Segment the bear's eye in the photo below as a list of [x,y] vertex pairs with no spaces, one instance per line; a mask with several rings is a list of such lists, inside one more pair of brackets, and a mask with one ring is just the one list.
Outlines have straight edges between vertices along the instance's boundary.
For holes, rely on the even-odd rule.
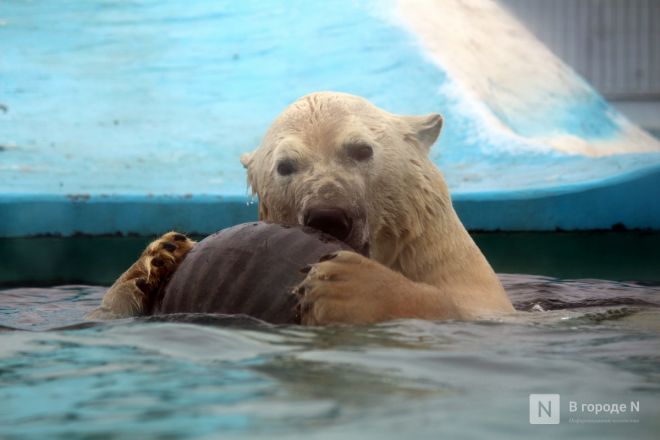
[[373,148],[369,145],[361,143],[357,144],[351,144],[346,147],[348,156],[357,161],[365,161],[370,160],[373,156]]
[[277,171],[279,175],[283,176],[287,176],[293,174],[296,170],[295,163],[291,160],[289,160],[285,159],[278,162],[277,167]]

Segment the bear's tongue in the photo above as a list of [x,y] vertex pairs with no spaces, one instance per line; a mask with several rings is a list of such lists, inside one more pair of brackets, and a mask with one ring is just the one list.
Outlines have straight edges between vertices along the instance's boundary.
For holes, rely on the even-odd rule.
[[352,220],[344,210],[336,208],[312,208],[306,214],[304,220],[305,225],[316,229],[326,233],[344,242],[350,236],[352,229]]

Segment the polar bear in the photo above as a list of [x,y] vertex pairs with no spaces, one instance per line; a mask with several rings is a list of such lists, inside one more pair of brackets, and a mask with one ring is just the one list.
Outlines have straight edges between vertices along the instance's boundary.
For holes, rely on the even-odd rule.
[[[390,113],[375,106],[363,98],[343,93],[319,92],[302,97],[292,104],[275,120],[257,150],[242,155],[241,162],[247,170],[249,184],[259,200],[259,220],[311,226],[334,236],[350,245],[357,252],[343,251],[325,257],[318,263],[304,269],[308,275],[294,291],[299,297],[302,324],[309,325],[344,323],[367,324],[402,318],[439,319],[482,319],[513,312],[513,307],[495,273],[460,221],[452,205],[448,189],[441,173],[428,157],[429,150],[439,136],[443,123],[441,115],[405,116]],[[125,316],[145,313],[150,293],[166,280],[192,246],[192,242],[181,234],[169,233],[149,245],[141,257],[106,293],[102,306],[90,318]]]

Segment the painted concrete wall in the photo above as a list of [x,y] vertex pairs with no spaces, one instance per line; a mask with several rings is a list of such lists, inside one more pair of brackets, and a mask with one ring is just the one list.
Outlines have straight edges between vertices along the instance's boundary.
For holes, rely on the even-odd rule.
[[651,0],[496,0],[508,8],[547,46],[609,99],[626,100],[660,100],[660,25],[660,1]]

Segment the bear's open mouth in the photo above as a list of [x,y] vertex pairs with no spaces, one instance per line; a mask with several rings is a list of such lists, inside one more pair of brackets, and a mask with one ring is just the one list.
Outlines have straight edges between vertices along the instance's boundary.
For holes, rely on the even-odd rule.
[[302,216],[302,225],[314,228],[323,232],[349,245],[357,252],[365,256],[369,257],[369,248],[368,231],[365,230],[366,224],[363,215],[353,215],[344,209],[332,206],[315,206],[305,210]]
[[324,207],[320,208],[313,208],[306,211],[303,218],[303,222],[305,226],[309,226],[333,236],[339,240],[346,242],[351,234],[353,227],[353,221],[346,211],[338,208],[329,208]]

